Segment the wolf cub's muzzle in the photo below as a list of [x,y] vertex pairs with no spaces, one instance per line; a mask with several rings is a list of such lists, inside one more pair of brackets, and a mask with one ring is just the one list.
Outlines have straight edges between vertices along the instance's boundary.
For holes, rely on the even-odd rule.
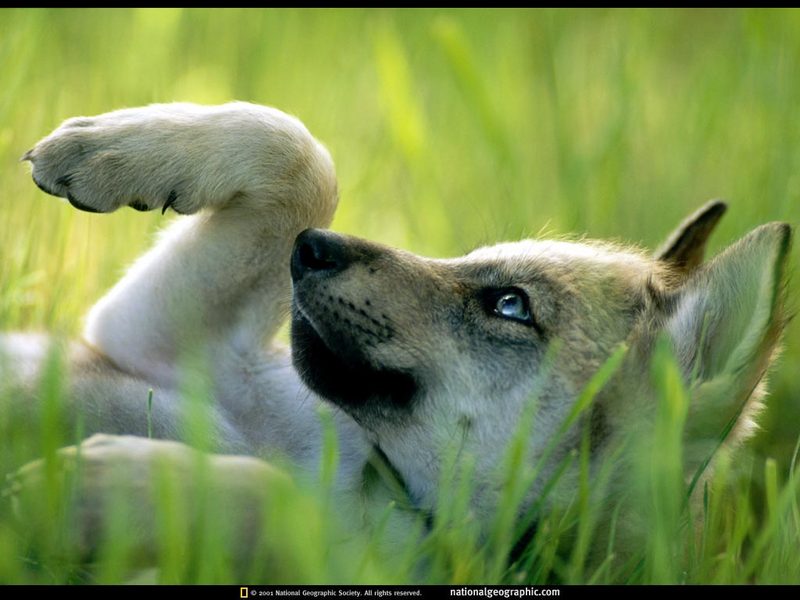
[[386,305],[394,294],[390,284],[395,282],[376,263],[386,262],[387,251],[376,244],[320,229],[308,229],[299,234],[295,241],[290,267],[294,288],[291,337],[294,364],[306,384],[322,396],[348,409],[363,408],[368,403],[376,410],[384,411],[406,405],[416,393],[417,385],[410,372],[384,363],[383,355],[396,337],[396,327]]

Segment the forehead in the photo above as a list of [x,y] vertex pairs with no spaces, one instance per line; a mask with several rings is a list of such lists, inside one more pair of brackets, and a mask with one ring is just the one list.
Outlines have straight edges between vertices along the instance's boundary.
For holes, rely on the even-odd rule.
[[523,241],[502,243],[477,249],[465,256],[464,259],[471,262],[509,262],[522,264],[529,263],[551,263],[595,266],[626,264],[633,266],[644,266],[650,262],[640,251],[604,242],[595,241],[575,242],[552,240],[521,240]]
[[601,277],[620,277],[637,279],[653,270],[653,260],[634,248],[624,247],[604,242],[591,241],[573,242],[554,240],[524,240],[517,242],[503,243],[478,249],[457,260],[464,267],[473,267],[482,271],[485,268],[500,270],[509,275],[526,276],[558,276],[562,275],[583,276],[591,280]]

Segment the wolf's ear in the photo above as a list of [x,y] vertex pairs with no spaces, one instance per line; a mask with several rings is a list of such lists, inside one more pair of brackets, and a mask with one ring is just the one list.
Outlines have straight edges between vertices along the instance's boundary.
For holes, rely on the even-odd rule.
[[691,272],[702,263],[707,240],[728,207],[723,201],[710,201],[684,220],[655,253],[657,259],[668,263],[685,273]]
[[791,228],[786,223],[772,223],[761,226],[727,249],[710,262],[696,270],[685,282],[678,294],[667,328],[684,371],[703,382],[722,374],[745,378],[737,386],[755,386],[765,370],[785,323],[783,300],[785,283],[784,274],[791,237]]

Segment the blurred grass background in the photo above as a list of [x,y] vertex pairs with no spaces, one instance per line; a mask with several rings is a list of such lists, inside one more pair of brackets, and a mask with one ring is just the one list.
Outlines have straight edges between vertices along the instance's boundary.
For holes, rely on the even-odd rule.
[[[655,247],[684,216],[711,197],[727,198],[731,206],[709,248],[712,254],[763,222],[782,219],[797,226],[800,214],[800,10],[390,10],[0,9],[0,330],[37,329],[77,335],[86,309],[110,287],[169,217],[125,211],[103,216],[83,214],[36,189],[18,157],[67,117],[156,102],[183,101],[219,103],[235,99],[273,105],[300,117],[330,149],[338,166],[341,202],[333,228],[430,255],[458,255],[480,244],[541,234],[583,233]],[[800,402],[796,368],[800,354],[800,326],[795,319],[788,332],[784,355],[772,378],[772,392],[752,459],[733,463],[733,470],[753,471],[732,480],[737,493],[711,495],[710,548],[685,571],[678,560],[667,578],[646,572],[642,581],[796,581],[797,497],[790,484],[779,494],[800,429]],[[296,542],[292,561],[274,563],[277,580],[324,581],[339,578],[408,581],[410,573],[339,570],[327,553],[324,533],[278,536]],[[80,581],[58,562],[30,563],[4,513],[0,515],[0,581]],[[429,546],[446,558],[438,580],[485,581],[487,574],[466,530],[444,528]],[[38,423],[11,430],[0,414],[4,434],[0,470],[16,469],[15,453],[26,430],[38,445]],[[310,511],[287,510],[276,511],[290,532],[307,530]],[[609,573],[568,573],[567,581],[605,581]],[[54,422],[44,450],[66,443]],[[114,559],[99,580],[118,581]],[[199,568],[207,579],[225,581],[232,577]],[[192,577],[168,575],[163,581],[193,581]],[[543,527],[542,544],[558,545]]]
[[[794,10],[523,10],[1,9],[0,14],[0,304],[0,325],[5,329],[46,329],[76,334],[85,311],[149,243],[166,218],[123,211],[103,218],[80,213],[36,190],[18,156],[65,118],[154,102],[183,101],[218,103],[236,99],[272,105],[299,116],[314,134],[328,145],[338,165],[342,201],[333,228],[431,255],[457,255],[481,244],[533,235],[577,232],[655,246],[683,216],[711,197],[725,197],[732,207],[711,243],[712,253],[767,220],[785,220],[796,225],[800,216],[800,11]],[[772,378],[773,393],[756,448],[786,463],[800,427],[800,404],[795,366],[800,358],[800,330],[796,319],[790,327],[781,366]]]

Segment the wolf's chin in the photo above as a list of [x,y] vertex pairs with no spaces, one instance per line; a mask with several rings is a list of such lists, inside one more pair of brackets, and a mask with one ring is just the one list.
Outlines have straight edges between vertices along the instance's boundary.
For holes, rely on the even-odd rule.
[[410,412],[410,406],[419,390],[418,382],[412,374],[402,371],[376,367],[343,344],[341,348],[330,347],[331,340],[325,341],[295,304],[292,313],[291,336],[292,357],[295,368],[306,385],[325,399],[341,407],[359,421],[370,416],[390,417]]

